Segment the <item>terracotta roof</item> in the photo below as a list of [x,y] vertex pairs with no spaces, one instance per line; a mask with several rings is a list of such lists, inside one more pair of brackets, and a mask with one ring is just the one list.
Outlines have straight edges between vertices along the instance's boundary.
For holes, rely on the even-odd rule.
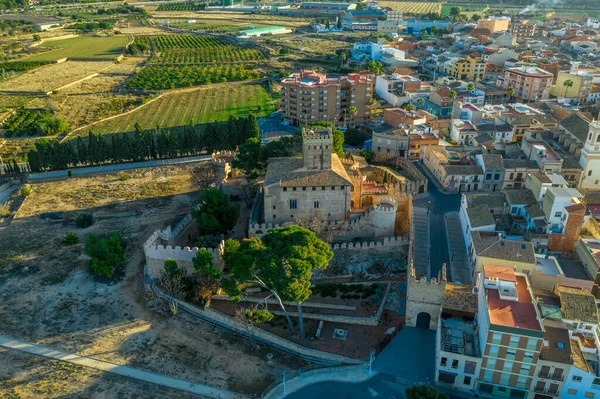
[[573,358],[573,365],[579,369],[587,372],[593,375],[593,370],[589,366],[583,355],[583,354],[576,340],[570,340],[571,351]]
[[536,312],[527,285],[525,277],[521,276],[516,276],[516,282],[515,287],[517,291],[517,301],[500,299],[498,289],[486,289],[489,314],[491,323],[496,325],[541,331],[542,329],[538,321]]
[[332,154],[332,168],[323,170],[312,170],[304,169],[303,159],[295,157],[275,158],[270,159],[265,177],[264,185],[270,185],[278,183],[282,186],[286,186],[290,187],[295,186],[305,187],[316,186],[348,186],[352,185],[351,181],[343,165],[336,154]]
[[527,159],[503,159],[502,162],[504,169],[512,169],[521,168],[534,169],[539,170],[539,167],[535,160]]
[[529,242],[517,241],[505,239],[500,237],[494,233],[490,234],[482,233],[476,230],[471,232],[471,237],[477,256],[481,256],[496,259],[509,260],[507,261],[528,263],[533,265],[536,264],[534,247],[533,243]]
[[498,154],[484,154],[481,156],[485,169],[488,170],[501,170],[503,169],[502,160],[502,155]]
[[560,126],[567,131],[572,135],[582,142],[586,141],[589,130],[589,121],[580,113],[575,112],[566,118],[560,121]]
[[494,225],[495,227],[495,221],[491,212],[487,204],[483,204],[476,206],[469,206],[466,211],[469,219],[469,222],[472,228],[478,228],[478,227]]
[[510,189],[504,190],[504,192],[508,201],[511,205],[532,205],[537,203],[537,201],[531,190],[523,188],[524,189]]
[[486,264],[483,266],[484,274],[485,278],[493,279],[497,279],[503,281],[508,281],[517,282],[516,278],[513,268],[504,267]]
[[544,340],[545,342],[540,352],[540,359],[566,364],[572,364],[571,353],[572,355],[570,340],[569,331],[564,324],[560,321],[545,319],[543,322],[545,333]]
[[577,203],[579,204],[575,204],[565,207],[565,209],[567,212],[572,214],[577,213],[581,213],[585,214],[586,210],[586,206],[581,203]]
[[490,208],[503,208],[506,202],[506,198],[504,193],[500,191],[501,192],[477,193],[467,193],[463,194],[467,201],[468,207],[481,205],[486,204]]
[[578,287],[573,287],[561,285],[555,285],[554,292],[560,299],[561,305],[561,311],[563,315],[563,319],[571,320],[594,323],[598,323],[599,319],[595,298],[590,292]]
[[445,297],[442,305],[444,309],[457,310],[466,312],[475,313],[478,311],[478,298],[477,294],[473,293],[473,287],[469,285],[464,285],[451,283],[447,283],[445,287]]

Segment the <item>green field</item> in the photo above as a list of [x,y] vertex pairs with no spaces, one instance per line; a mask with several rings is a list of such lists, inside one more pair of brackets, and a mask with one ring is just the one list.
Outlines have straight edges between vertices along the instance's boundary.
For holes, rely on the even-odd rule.
[[[173,131],[191,123],[196,124],[201,124],[209,122],[227,120],[230,115],[239,116],[247,116],[251,111],[257,115],[263,115],[272,112],[273,108],[271,96],[265,86],[258,84],[250,84],[246,85],[239,85],[204,88],[188,92],[166,95],[130,114],[124,115],[93,126],[89,129],[96,133],[108,134],[134,131],[134,126],[137,121],[145,130],[157,127],[169,128]],[[88,129],[83,129],[77,132],[80,135],[87,135]]]
[[129,40],[128,38],[123,36],[105,37],[96,37],[83,36],[73,38],[43,43],[39,47],[52,48],[56,49],[25,58],[23,61],[53,61],[67,57],[78,58],[111,59],[116,59],[123,51],[125,46]]

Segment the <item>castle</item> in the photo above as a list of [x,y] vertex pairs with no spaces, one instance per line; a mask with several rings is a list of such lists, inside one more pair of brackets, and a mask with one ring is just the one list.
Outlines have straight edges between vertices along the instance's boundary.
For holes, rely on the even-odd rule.
[[378,238],[404,235],[408,233],[408,222],[410,214],[410,196],[416,189],[414,181],[386,167],[369,165],[363,157],[357,156],[342,158],[332,152],[333,136],[331,128],[307,129],[302,130],[303,146],[302,157],[271,158],[267,169],[261,195],[256,203],[249,229],[249,236],[260,236],[272,228],[295,222],[300,218],[310,219],[317,216],[326,222],[328,233],[338,241],[369,237]]

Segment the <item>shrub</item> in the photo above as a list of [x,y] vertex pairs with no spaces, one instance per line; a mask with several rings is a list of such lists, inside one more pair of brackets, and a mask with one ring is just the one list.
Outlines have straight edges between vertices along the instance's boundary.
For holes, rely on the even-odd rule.
[[116,232],[104,237],[98,237],[92,234],[86,235],[85,249],[85,253],[92,258],[91,269],[92,273],[99,276],[112,277],[115,271],[125,260],[125,242],[120,232]]
[[76,233],[72,232],[67,232],[69,233],[66,233],[63,239],[63,244],[68,246],[72,246],[78,244],[79,240],[79,238]]
[[31,187],[28,185],[24,185],[20,190],[20,194],[25,197],[28,197],[31,193]]
[[94,224],[94,219],[92,214],[88,213],[82,213],[77,216],[75,223],[76,227],[81,228],[86,228]]
[[128,174],[124,172],[120,172],[118,176],[120,181],[125,181],[131,178],[132,177]]

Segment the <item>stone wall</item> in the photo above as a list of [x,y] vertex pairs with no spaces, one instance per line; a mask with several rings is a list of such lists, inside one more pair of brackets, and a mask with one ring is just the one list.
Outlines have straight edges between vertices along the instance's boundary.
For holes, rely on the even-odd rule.
[[315,278],[342,278],[356,276],[354,275],[379,277],[392,274],[396,274],[407,269],[407,257],[409,242],[408,237],[390,237],[377,241],[334,244],[331,246],[334,256],[326,270],[315,274]]
[[[162,230],[156,230],[146,241],[143,246],[149,276],[154,279],[160,278],[164,268],[164,261],[170,258],[176,261],[179,267],[185,270],[190,275],[194,270],[192,259],[201,248],[176,246],[175,243],[182,239],[195,225],[195,221],[189,213],[173,228],[170,226]],[[224,242],[222,241],[217,249],[207,248],[207,250],[213,254],[213,266],[219,270],[223,270],[223,262],[222,257],[224,246]]]
[[[333,241],[350,241],[357,238],[365,238],[372,237],[376,239],[387,237],[393,237],[395,228],[396,218],[396,212],[399,206],[395,200],[387,198],[382,198],[380,204],[371,206],[367,210],[350,221],[339,222],[339,221],[329,223],[327,227],[326,235],[331,237]],[[250,223],[247,234],[251,237],[260,237],[275,228],[282,227],[280,224],[264,223]]]
[[430,315],[429,329],[436,329],[441,313],[441,307],[445,296],[446,276],[444,264],[442,271],[442,276],[439,282],[435,277],[428,280],[425,278],[417,279],[414,275],[414,270],[411,266],[411,272],[408,278],[407,291],[406,318],[406,326],[416,327],[419,314],[426,313]]

